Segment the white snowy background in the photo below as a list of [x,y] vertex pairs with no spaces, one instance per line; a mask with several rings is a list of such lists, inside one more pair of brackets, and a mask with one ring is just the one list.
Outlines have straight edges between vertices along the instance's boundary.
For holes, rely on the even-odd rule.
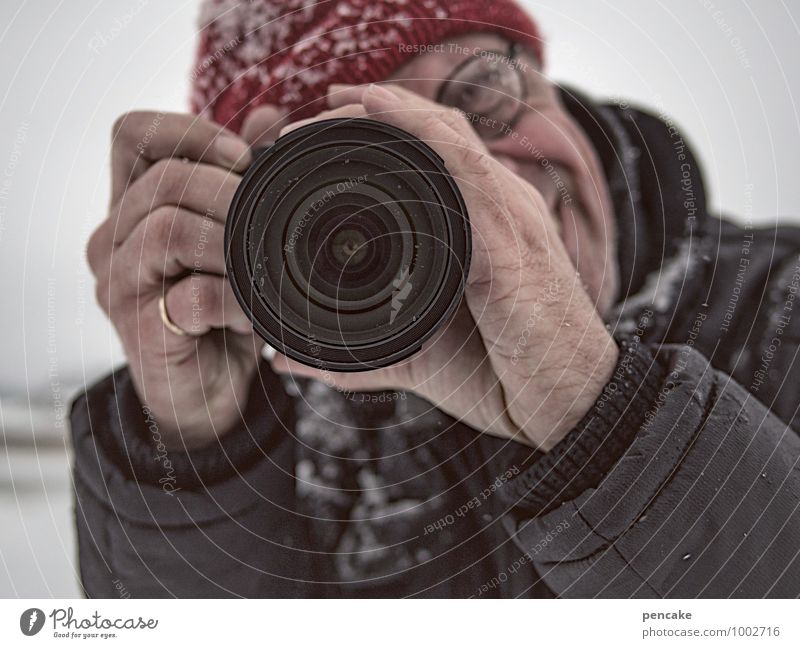
[[[123,361],[114,334],[94,302],[94,286],[83,256],[87,236],[104,216],[107,198],[109,129],[116,115],[130,108],[185,110],[195,39],[196,0],[161,2],[138,0],[73,3],[65,0],[3,1],[0,5],[0,310],[0,597],[78,596],[67,434],[63,416],[74,393]],[[800,69],[796,64],[800,43],[800,1],[762,3],[733,0],[614,1],[582,0],[526,1],[548,39],[548,73],[598,97],[622,97],[672,116],[698,151],[705,170],[713,207],[738,218],[751,210],[754,222],[800,222],[800,183],[798,179]]]

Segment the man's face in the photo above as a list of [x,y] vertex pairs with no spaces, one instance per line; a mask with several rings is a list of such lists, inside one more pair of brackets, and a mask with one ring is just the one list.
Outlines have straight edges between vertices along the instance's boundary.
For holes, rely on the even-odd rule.
[[[485,134],[483,138],[490,153],[501,163],[535,187],[544,197],[563,242],[599,312],[604,314],[615,301],[618,283],[615,247],[615,224],[607,186],[597,155],[585,134],[561,103],[556,87],[543,76],[533,54],[522,51],[516,66],[523,78],[525,90],[523,105],[511,129],[506,129],[499,137],[497,133]],[[442,85],[463,63],[481,51],[508,51],[510,44],[497,36],[486,34],[471,34],[446,42],[437,51],[420,54],[396,72],[390,80],[432,100],[437,100]],[[464,97],[466,104],[474,92]]]

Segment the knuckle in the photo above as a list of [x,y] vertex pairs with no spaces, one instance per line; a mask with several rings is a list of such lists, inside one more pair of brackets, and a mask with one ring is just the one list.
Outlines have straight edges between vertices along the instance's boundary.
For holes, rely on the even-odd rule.
[[193,327],[200,326],[219,309],[220,292],[215,284],[207,275],[191,275],[174,286],[169,293],[168,302],[177,314],[184,313],[186,317],[191,317]]
[[137,124],[141,122],[141,118],[146,113],[142,111],[126,111],[117,117],[112,124],[112,137],[113,141],[127,141],[132,133],[135,129]]
[[172,245],[180,233],[178,223],[180,219],[176,219],[176,209],[165,206],[161,206],[152,211],[146,220],[147,238],[151,246],[153,242],[160,247],[166,246],[168,242]]
[[490,178],[494,178],[494,168],[490,156],[483,148],[472,143],[466,140],[462,140],[462,158],[465,165],[469,168],[470,172],[474,175]]
[[123,139],[126,131],[126,124],[130,123],[131,113],[129,112],[125,112],[118,116],[113,122],[111,130],[112,141],[116,142],[117,141]]
[[169,289],[166,299],[168,306],[176,309],[181,308],[185,305],[190,303],[192,297],[193,291],[196,291],[197,278],[191,275],[189,278],[178,282]]
[[204,309],[216,308],[221,300],[221,292],[217,283],[202,276],[193,276],[187,283],[188,292],[187,297],[189,302],[199,305]]
[[146,173],[148,177],[147,184],[156,203],[175,202],[183,193],[186,183],[185,169],[188,165],[178,160],[169,158],[160,160],[151,166]]
[[471,147],[463,145],[459,147],[459,152],[458,152],[461,164],[466,170],[470,176],[483,175],[485,170],[481,156],[474,151]]

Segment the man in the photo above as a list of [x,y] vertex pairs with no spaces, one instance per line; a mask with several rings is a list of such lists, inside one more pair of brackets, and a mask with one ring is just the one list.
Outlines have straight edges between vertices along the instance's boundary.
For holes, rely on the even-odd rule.
[[[674,126],[624,105],[598,106],[570,89],[559,89],[543,76],[543,47],[533,21],[512,2],[263,2],[209,2],[203,10],[199,64],[193,73],[195,115],[128,113],[113,128],[111,213],[91,238],[87,257],[98,280],[98,298],[120,334],[130,363],[77,399],[72,414],[81,577],[88,596],[112,596],[120,582],[133,596],[797,596],[800,592],[800,441],[796,432],[799,317],[792,312],[800,277],[800,231],[790,228],[742,229],[708,216],[698,163]],[[410,360],[380,371],[341,375],[320,372],[277,355],[267,362],[225,279],[222,235],[228,206],[252,152],[306,119],[368,116],[405,129],[435,148],[458,183],[469,209],[475,246],[464,302],[452,321]]]

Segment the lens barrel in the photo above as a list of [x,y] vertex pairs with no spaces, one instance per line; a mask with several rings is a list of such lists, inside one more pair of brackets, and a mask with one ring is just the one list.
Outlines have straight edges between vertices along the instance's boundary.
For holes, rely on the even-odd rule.
[[309,124],[287,133],[255,158],[236,191],[226,225],[225,248],[228,277],[241,306],[262,338],[287,356],[311,366],[332,371],[365,371],[390,365],[411,356],[450,317],[461,300],[471,255],[471,230],[464,200],[440,157],[429,146],[403,130],[369,119],[332,119]]

